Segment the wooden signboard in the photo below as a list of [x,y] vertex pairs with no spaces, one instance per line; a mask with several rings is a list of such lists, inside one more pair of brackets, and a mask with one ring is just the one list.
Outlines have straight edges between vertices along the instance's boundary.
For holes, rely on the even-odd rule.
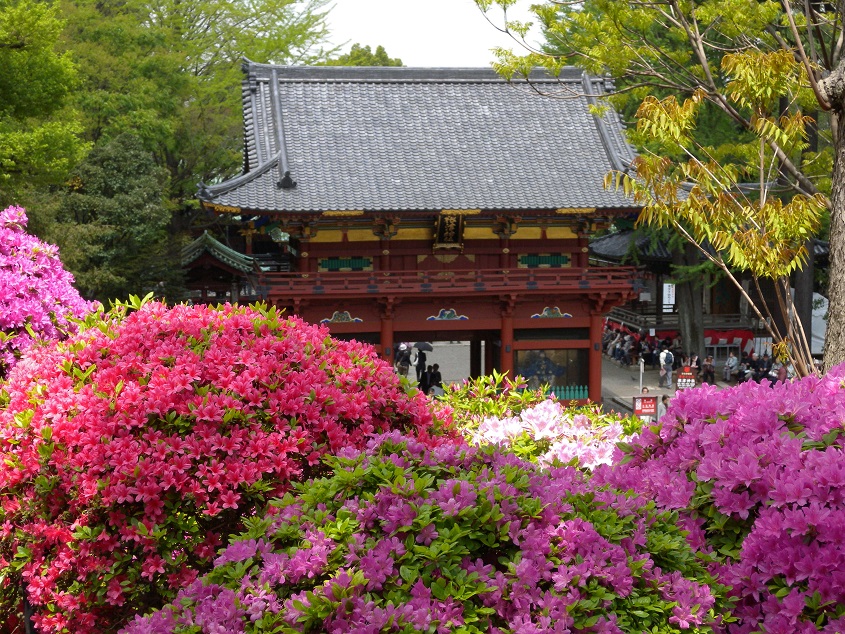
[[633,398],[633,409],[634,415],[642,417],[656,417],[658,396],[638,396]]
[[677,389],[683,389],[695,387],[696,383],[695,375],[692,371],[690,366],[684,366],[678,373],[676,383]]

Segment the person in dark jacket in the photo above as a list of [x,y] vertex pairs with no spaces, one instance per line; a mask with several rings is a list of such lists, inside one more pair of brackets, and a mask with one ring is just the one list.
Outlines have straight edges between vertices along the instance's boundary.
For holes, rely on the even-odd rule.
[[420,376],[418,386],[421,392],[427,395],[431,386],[431,382],[432,366],[428,365],[424,370]]
[[415,367],[417,377],[417,381],[420,382],[423,374],[426,369],[426,362],[427,358],[425,352],[422,350],[418,350],[416,358]]
[[442,378],[438,363],[432,366],[432,369],[429,386],[442,389]]
[[712,356],[707,356],[704,361],[701,367],[701,379],[702,383],[715,384],[715,365]]
[[407,377],[409,371],[411,352],[406,344],[403,343],[399,345],[396,357],[396,369],[399,374]]

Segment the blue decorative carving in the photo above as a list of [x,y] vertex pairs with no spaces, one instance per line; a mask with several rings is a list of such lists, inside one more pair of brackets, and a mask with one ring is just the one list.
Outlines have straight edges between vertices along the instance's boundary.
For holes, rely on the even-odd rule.
[[465,315],[458,315],[455,309],[450,308],[448,309],[441,309],[438,314],[427,317],[427,320],[431,321],[434,320],[468,320],[469,318]]
[[356,317],[352,317],[348,311],[334,311],[334,312],[331,318],[322,319],[320,323],[352,323],[363,322],[363,319]]
[[532,315],[531,318],[572,318],[572,315],[569,313],[562,313],[558,306],[552,307],[545,307],[541,313]]

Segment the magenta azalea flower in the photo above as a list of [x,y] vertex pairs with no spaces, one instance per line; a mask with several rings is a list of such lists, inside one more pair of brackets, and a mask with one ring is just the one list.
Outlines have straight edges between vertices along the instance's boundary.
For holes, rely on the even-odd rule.
[[72,321],[97,308],[97,304],[84,301],[74,287],[72,275],[64,269],[55,246],[47,244],[26,233],[27,217],[24,208],[11,206],[0,212],[0,376],[4,375],[15,364],[22,353],[32,345],[34,336],[50,339],[61,337],[77,328]]

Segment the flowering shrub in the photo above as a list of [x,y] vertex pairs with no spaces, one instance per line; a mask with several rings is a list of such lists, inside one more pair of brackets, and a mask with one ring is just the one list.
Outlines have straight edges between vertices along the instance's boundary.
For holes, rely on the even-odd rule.
[[511,380],[506,376],[495,372],[491,375],[448,386],[442,396],[434,403],[439,416],[450,416],[454,426],[473,444],[489,443],[505,445],[522,458],[546,464],[556,461],[565,464],[574,460],[582,467],[592,467],[598,464],[609,463],[617,442],[640,429],[642,421],[634,417],[624,418],[602,414],[596,406],[563,407],[557,399],[547,395],[544,389],[527,390],[521,377]]
[[620,487],[636,489],[656,501],[662,508],[680,511],[694,545],[709,549],[722,560],[712,568],[723,583],[733,587],[739,621],[727,630],[735,634],[764,631],[774,633],[845,632],[845,429],[842,422],[845,409],[845,366],[837,367],[826,377],[809,377],[789,383],[749,382],[721,392],[709,386],[679,392],[662,423],[644,431],[641,437],[626,447],[626,463],[614,470],[600,470],[601,479]]
[[619,442],[626,439],[620,420],[614,416],[603,414],[594,408],[586,407],[564,409],[559,401],[548,399],[524,410],[519,415],[501,418],[485,417],[470,436],[471,442],[478,444],[484,442],[509,446],[517,455],[548,465],[556,462],[564,464],[572,462],[583,467],[592,468],[600,464],[609,464]]
[[260,307],[167,306],[152,302],[135,311],[89,317],[86,327],[66,341],[32,349],[12,371],[0,401],[0,567],[3,611],[16,610],[23,585],[35,610],[39,632],[107,632],[139,610],[162,604],[209,566],[216,549],[268,496],[283,494],[293,479],[321,473],[320,457],[348,446],[361,446],[371,434],[395,428],[416,429],[423,437],[432,420],[424,396],[408,397],[400,388],[394,373],[365,345],[330,339],[326,330]]
[[23,351],[31,345],[34,337],[56,338],[73,328],[69,318],[81,317],[95,307],[83,300],[73,286],[73,277],[61,265],[56,247],[45,243],[25,232],[27,218],[24,208],[11,206],[0,212],[0,377],[4,376]]
[[655,511],[654,503],[593,486],[587,474],[569,466],[546,470],[494,447],[478,448],[445,444],[433,450],[394,431],[370,442],[365,452],[346,450],[326,460],[334,469],[330,476],[299,485],[279,502],[276,515],[249,521],[249,530],[230,544],[215,561],[215,569],[205,578],[194,581],[172,604],[127,626],[125,634],[160,634],[174,632],[461,632],[465,633],[548,632],[703,632],[724,613],[723,588],[713,583],[678,527],[673,513]]
[[528,390],[522,376],[511,379],[495,371],[490,375],[466,380],[461,383],[453,383],[445,386],[444,393],[434,401],[435,410],[438,416],[460,422],[460,427],[466,431],[474,431],[485,417],[503,417],[517,415],[523,410],[542,402],[547,398],[543,390]]

